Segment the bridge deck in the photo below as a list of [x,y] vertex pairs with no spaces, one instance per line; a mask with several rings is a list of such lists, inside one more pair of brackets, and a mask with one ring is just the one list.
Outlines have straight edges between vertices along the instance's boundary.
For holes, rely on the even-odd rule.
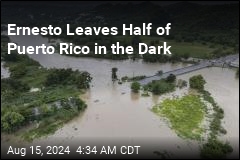
[[230,64],[231,66],[231,62],[237,60],[235,59],[239,59],[239,54],[235,54],[237,55],[232,55],[224,57],[209,61],[208,60],[200,62],[201,63],[196,64],[186,67],[170,71],[166,72],[161,75],[155,75],[147,77],[146,78],[139,81],[139,82],[141,85],[145,85],[153,81],[154,80],[159,80],[163,78],[165,78],[171,74],[173,74],[177,76],[180,75],[184,74],[198,70],[208,67],[213,66],[223,66],[225,64]]

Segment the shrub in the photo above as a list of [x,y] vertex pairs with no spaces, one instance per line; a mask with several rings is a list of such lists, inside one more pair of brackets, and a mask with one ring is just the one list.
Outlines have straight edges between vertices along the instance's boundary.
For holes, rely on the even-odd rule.
[[166,79],[167,82],[172,83],[176,81],[176,76],[174,74],[170,74]]
[[71,69],[52,69],[50,73],[47,75],[45,83],[46,86],[63,85],[70,84],[75,85],[80,89],[85,89],[89,88],[90,85],[88,84],[91,82],[92,78],[88,72],[81,72],[77,70],[78,71],[74,71]]
[[7,132],[11,132],[18,128],[23,122],[24,121],[24,117],[20,114],[16,112],[8,112],[6,113],[5,113],[1,119],[1,126],[2,130]]
[[150,90],[154,93],[152,94],[160,95],[158,94],[163,94],[169,92],[174,91],[175,87],[175,85],[171,83],[169,83],[164,80],[159,80],[161,81],[156,81],[151,84],[150,83],[150,88],[151,88]]
[[2,91],[10,90],[17,91],[27,91],[31,88],[26,84],[21,82],[21,81],[11,78],[5,78],[7,79],[2,79],[1,82]]
[[198,75],[194,76],[189,79],[190,88],[196,89],[200,91],[203,91],[204,90],[204,86],[206,82],[203,77],[202,75]]
[[214,139],[209,139],[207,143],[202,146],[200,155],[201,155],[202,158],[207,159],[217,159],[226,158],[226,155],[232,152],[233,150],[233,148],[228,144],[230,143],[222,143],[221,141]]
[[135,82],[132,83],[131,86],[132,91],[136,93],[139,92],[140,88],[140,84],[139,83],[135,81]]

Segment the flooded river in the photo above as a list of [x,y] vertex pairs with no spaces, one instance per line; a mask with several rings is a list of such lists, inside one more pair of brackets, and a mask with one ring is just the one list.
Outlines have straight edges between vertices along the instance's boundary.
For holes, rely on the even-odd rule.
[[[165,121],[160,118],[150,111],[151,107],[163,99],[175,95],[181,95],[188,92],[187,88],[162,96],[157,96],[143,97],[139,94],[135,94],[131,93],[129,82],[121,85],[112,82],[111,77],[111,70],[114,66],[118,68],[117,74],[119,79],[124,76],[151,75],[155,74],[158,70],[168,71],[185,66],[187,64],[157,64],[145,63],[140,60],[134,62],[130,60],[122,61],[117,61],[88,58],[75,58],[63,56],[56,54],[50,55],[30,55],[30,57],[36,60],[43,66],[49,68],[55,67],[58,68],[71,68],[89,72],[93,78],[90,89],[85,94],[81,96],[86,102],[89,105],[85,112],[65,125],[54,134],[47,137],[36,140],[32,143],[43,143],[57,138],[61,138],[61,143],[71,140],[106,138],[120,138],[131,141],[136,141],[140,139],[151,140],[156,141],[155,148],[161,143],[167,144],[170,141],[174,141],[174,143],[169,143],[169,147],[173,153],[181,147],[181,151],[191,152],[199,150],[197,142],[184,140],[178,137],[174,131],[169,128]],[[193,75],[198,74],[202,74],[207,81],[206,88],[212,94],[216,101],[225,111],[224,126],[228,132],[222,139],[230,141],[233,146],[236,154],[239,147],[238,141],[239,137],[239,81],[235,77],[235,70],[231,69],[211,68],[208,68],[177,77],[186,80]],[[48,44],[48,39],[40,36],[10,36],[11,40],[19,45],[34,45]]]

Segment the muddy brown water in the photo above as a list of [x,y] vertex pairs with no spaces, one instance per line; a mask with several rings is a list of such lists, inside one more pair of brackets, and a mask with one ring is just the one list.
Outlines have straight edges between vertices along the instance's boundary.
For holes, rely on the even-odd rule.
[[[166,143],[166,139],[175,140],[169,147],[172,153],[177,152],[181,146],[181,151],[193,152],[199,149],[198,143],[194,141],[184,140],[177,136],[175,132],[171,130],[165,120],[160,118],[150,111],[153,105],[158,103],[165,98],[183,94],[189,92],[186,88],[181,90],[177,89],[175,92],[161,96],[157,96],[143,97],[139,94],[135,94],[131,92],[129,83],[124,83],[120,85],[111,81],[111,68],[115,67],[119,68],[117,74],[120,79],[123,76],[152,75],[160,70],[167,71],[185,66],[187,64],[169,64],[161,64],[145,63],[140,60],[134,62],[130,60],[121,61],[117,61],[89,58],[75,58],[63,56],[56,54],[50,55],[28,55],[37,61],[43,66],[47,68],[69,68],[82,70],[89,72],[93,78],[90,89],[85,94],[80,96],[86,101],[88,107],[85,112],[65,125],[54,134],[44,138],[34,140],[32,144],[39,144],[51,141],[58,138],[62,141],[58,143],[63,143],[69,140],[90,138],[118,138],[129,139],[132,141],[140,139],[156,139],[155,149],[162,143]],[[186,80],[193,75],[202,74],[207,81],[206,88],[213,96],[218,104],[224,109],[225,113],[223,124],[228,133],[220,138],[228,141],[234,146],[234,152],[238,154],[239,145],[238,141],[239,137],[239,80],[235,78],[235,70],[231,69],[211,68],[207,68],[177,77]],[[48,45],[48,39],[40,36],[10,36],[11,40],[19,45],[30,45],[34,46],[44,44]]]

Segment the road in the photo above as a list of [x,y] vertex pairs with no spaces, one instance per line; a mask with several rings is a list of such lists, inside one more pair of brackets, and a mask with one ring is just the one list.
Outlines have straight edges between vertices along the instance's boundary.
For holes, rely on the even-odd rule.
[[233,63],[231,63],[237,60],[239,61],[239,54],[233,54],[235,55],[231,55],[212,60],[204,60],[196,64],[186,67],[170,71],[164,73],[160,75],[155,74],[155,75],[147,77],[141,80],[139,80],[139,82],[141,85],[145,85],[153,81],[154,80],[160,80],[160,79],[168,77],[171,74],[173,74],[177,76],[180,75],[184,74],[198,70],[208,67],[214,67],[212,66],[223,67],[230,66],[235,67],[239,67],[239,64]]

